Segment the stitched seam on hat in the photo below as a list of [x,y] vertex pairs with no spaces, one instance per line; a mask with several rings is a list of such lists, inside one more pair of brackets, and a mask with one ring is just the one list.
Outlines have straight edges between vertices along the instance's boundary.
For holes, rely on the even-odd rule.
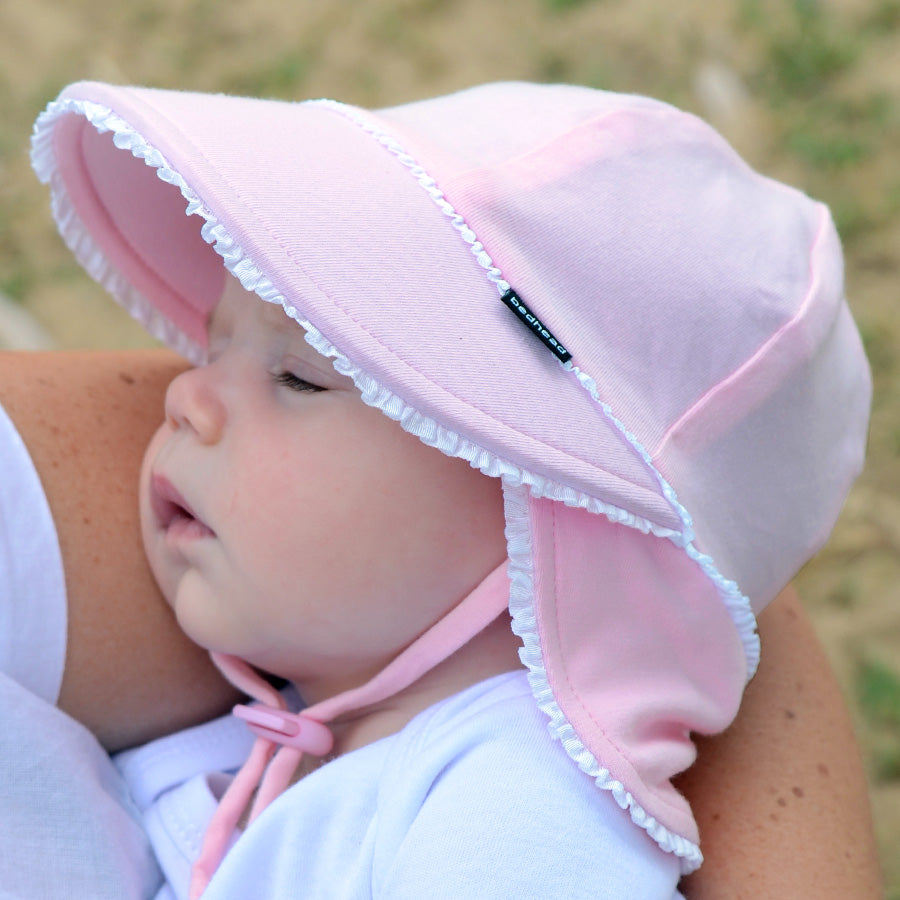
[[722,601],[734,624],[742,644],[747,664],[747,681],[751,679],[758,668],[760,655],[760,643],[756,625],[756,619],[749,600],[742,592],[738,584],[721,573],[712,558],[698,549],[694,543],[693,525],[691,517],[687,510],[680,502],[674,489],[654,464],[647,451],[640,442],[615,415],[607,403],[601,399],[594,379],[571,362],[566,362],[563,367],[574,375],[604,412],[608,420],[612,422],[642,457],[658,482],[664,495],[683,523],[685,529],[678,539],[670,538],[693,560],[697,563],[716,588]]
[[429,172],[390,135],[360,110],[332,100],[307,101],[307,103],[333,111],[354,123],[388,151],[405,167],[457,231],[489,279],[498,288],[498,294],[502,296],[510,287],[473,230],[462,215],[454,208]]
[[824,238],[830,220],[827,211],[823,207],[820,212],[820,224],[809,249],[809,273],[808,286],[803,300],[794,316],[784,323],[748,358],[738,367],[710,388],[699,398],[668,428],[652,454],[653,459],[658,459],[664,452],[668,443],[675,438],[679,431],[688,426],[694,417],[701,414],[706,406],[713,402],[722,391],[726,390],[747,372],[758,366],[763,359],[787,337],[793,334],[808,317],[819,280],[818,274],[814,267],[814,260],[817,250]]

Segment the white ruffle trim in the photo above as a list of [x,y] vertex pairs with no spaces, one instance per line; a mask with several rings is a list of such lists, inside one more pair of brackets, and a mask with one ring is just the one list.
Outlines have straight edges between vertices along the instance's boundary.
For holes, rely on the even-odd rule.
[[[190,339],[166,317],[112,265],[78,216],[70,199],[57,165],[53,136],[54,123],[66,114],[80,114],[101,133],[112,131],[115,145],[144,160],[147,165],[156,169],[161,180],[178,185],[187,199],[186,186],[160,153],[154,149],[122,119],[106,107],[89,101],[67,99],[51,103],[35,122],[31,146],[31,160],[33,168],[41,182],[49,185],[51,193],[51,210],[62,238],[77,260],[94,280],[106,289],[151,335],[196,364],[203,363],[205,350]],[[199,210],[192,209],[189,200],[187,215]]]
[[611,793],[617,804],[629,814],[634,824],[646,831],[663,850],[680,858],[682,875],[692,873],[702,864],[703,858],[699,846],[668,829],[639,805],[632,794],[586,748],[561,710],[549,685],[540,644],[534,598],[532,550],[530,538],[527,496],[524,488],[504,482],[504,496],[509,562],[508,570],[511,582],[510,607],[514,631],[524,643],[518,654],[526,667],[531,688],[539,707],[549,719],[548,726],[551,735],[560,741],[567,753],[585,774],[593,778],[597,787]]
[[[111,265],[76,213],[58,171],[52,137],[54,123],[65,114],[80,114],[100,132],[112,131],[115,144],[156,169],[158,178],[177,187],[186,200],[186,215],[198,215],[205,221],[200,232],[243,286],[268,302],[277,304],[306,331],[306,340],[325,357],[331,358],[337,371],[352,378],[367,405],[376,407],[410,433],[449,456],[460,458],[489,476],[504,480],[511,581],[511,612],[516,633],[524,641],[520,656],[526,666],[537,703],[550,719],[550,731],[561,740],[571,758],[605,790],[610,791],[620,806],[667,851],[681,857],[683,872],[694,871],[703,860],[697,845],[669,831],[637,804],[632,796],[585,748],[555,702],[546,679],[535,620],[527,508],[517,490],[606,516],[610,521],[672,541],[698,563],[717,588],[741,636],[751,677],[759,659],[759,643],[749,602],[734,582],[723,577],[710,558],[694,548],[691,518],[641,445],[599,397],[594,380],[570,363],[560,364],[572,373],[645,462],[685,527],[681,532],[662,527],[628,511],[517,466],[426,417],[350,361],[280,293],[162,154],[110,109],[89,101],[67,99],[51,103],[36,121],[32,145],[32,164],[41,181],[50,185],[53,214],[63,239],[89,274],[116,298],[151,334],[196,364],[202,363],[206,352],[165,317]],[[332,101],[310,101],[344,115],[372,135],[402,162],[447,216],[501,295],[509,286],[463,218],[452,208],[429,174],[392,139],[355,110]]]

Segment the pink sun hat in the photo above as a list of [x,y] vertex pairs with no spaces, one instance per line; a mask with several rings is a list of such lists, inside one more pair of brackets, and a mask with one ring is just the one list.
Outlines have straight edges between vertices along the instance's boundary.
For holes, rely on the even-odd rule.
[[49,184],[61,233],[85,268],[155,335],[197,363],[204,359],[207,317],[221,294],[226,268],[265,301],[279,303],[306,331],[309,342],[355,380],[364,398],[425,442],[504,481],[509,553],[509,606],[537,703],[574,762],[666,850],[678,854],[687,873],[699,865],[698,833],[688,805],[670,782],[695,759],[691,733],[714,734],[730,724],[759,656],[754,617],[825,542],[863,460],[871,387],[863,349],[845,299],[840,243],[826,207],[751,170],[719,135],[697,118],[650,99],[577,87],[504,83],[373,113],[327,100],[295,103],[82,83],[71,86],[38,118],[33,145],[35,171]]

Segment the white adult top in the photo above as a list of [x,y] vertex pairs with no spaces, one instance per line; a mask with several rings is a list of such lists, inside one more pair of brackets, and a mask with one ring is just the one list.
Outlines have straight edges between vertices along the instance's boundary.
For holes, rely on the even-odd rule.
[[0,669],[43,699],[55,703],[61,685],[65,655],[66,629],[66,601],[62,561],[52,516],[37,473],[21,438],[5,412],[0,405]]

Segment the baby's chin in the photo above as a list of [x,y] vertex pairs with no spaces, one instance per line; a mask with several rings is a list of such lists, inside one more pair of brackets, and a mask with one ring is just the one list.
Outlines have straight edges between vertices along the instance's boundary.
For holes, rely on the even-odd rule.
[[217,644],[218,635],[217,623],[209,618],[207,606],[204,602],[198,603],[198,599],[189,588],[182,593],[182,584],[180,580],[173,587],[160,585],[160,590],[169,606],[180,629],[194,644],[209,652],[223,650]]

